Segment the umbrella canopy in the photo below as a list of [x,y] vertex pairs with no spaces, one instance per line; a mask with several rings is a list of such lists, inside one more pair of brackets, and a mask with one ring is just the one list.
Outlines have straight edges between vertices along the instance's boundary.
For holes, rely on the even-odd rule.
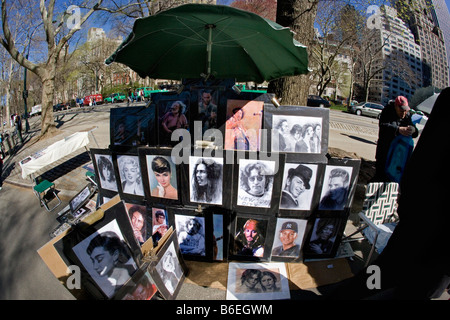
[[433,95],[426,99],[418,105],[417,105],[416,109],[424,112],[428,114],[430,114],[433,107],[437,98],[439,95],[439,93],[434,93]]
[[132,32],[113,54],[106,60],[106,64],[117,62],[127,65],[142,77],[178,80],[184,78],[198,78],[212,75],[216,78],[231,78],[237,81],[252,81],[260,83],[286,76],[308,73],[308,59],[306,47],[294,39],[291,30],[253,13],[222,5],[187,4],[136,20]]

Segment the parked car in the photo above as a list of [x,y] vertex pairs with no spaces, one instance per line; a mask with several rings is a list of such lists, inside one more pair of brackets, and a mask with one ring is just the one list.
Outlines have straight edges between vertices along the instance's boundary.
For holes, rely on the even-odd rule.
[[314,107],[325,107],[329,108],[330,106],[330,102],[327,100],[317,95],[309,95],[307,101],[307,106]]
[[371,102],[362,102],[348,108],[348,111],[357,115],[362,115],[379,118],[384,106],[380,104]]
[[126,95],[123,93],[114,93],[104,99],[105,104],[106,102],[113,103],[118,102],[122,102],[127,99]]
[[103,98],[101,94],[91,94],[93,95],[89,95],[85,97],[84,97],[83,101],[83,105],[85,106],[89,106],[90,104],[91,98],[94,98],[97,105],[103,103]]

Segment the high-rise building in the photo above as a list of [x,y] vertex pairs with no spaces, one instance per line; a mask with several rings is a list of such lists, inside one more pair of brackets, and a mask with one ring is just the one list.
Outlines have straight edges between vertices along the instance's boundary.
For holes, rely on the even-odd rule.
[[436,23],[442,31],[444,39],[447,57],[447,62],[450,67],[450,15],[449,10],[446,4],[446,1],[442,0],[432,0],[436,17]]
[[382,49],[374,62],[373,67],[380,70],[375,76],[371,82],[369,93],[369,101],[379,102],[385,105],[389,100],[394,99],[399,95],[411,98],[415,90],[422,86],[422,67],[420,46],[416,43],[413,35],[406,24],[398,17],[397,10],[388,6],[381,6],[380,11],[379,35],[378,39],[372,39]]
[[449,82],[449,63],[447,59],[447,54],[444,43],[444,38],[443,33],[437,22],[437,18],[436,11],[431,0],[403,0],[397,1],[397,5],[407,9],[406,16],[406,21],[414,35],[416,43],[420,45],[423,65],[422,71],[423,81],[423,86],[426,87],[432,85],[438,88],[444,88],[448,86]]

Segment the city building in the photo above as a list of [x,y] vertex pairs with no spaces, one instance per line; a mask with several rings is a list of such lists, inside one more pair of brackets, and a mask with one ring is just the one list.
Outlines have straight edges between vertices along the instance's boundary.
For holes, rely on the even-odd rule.
[[436,20],[434,24],[438,25],[442,32],[444,39],[447,57],[447,62],[450,67],[450,15],[449,10],[444,0],[432,0],[434,8]]
[[402,95],[410,99],[416,89],[422,87],[422,61],[421,48],[416,42],[413,34],[405,23],[398,17],[397,10],[388,6],[382,6],[379,13],[380,18],[378,38],[373,40],[378,43],[380,50],[373,67],[379,70],[375,75],[369,86],[369,90],[368,101],[378,102],[384,105],[397,96]]
[[[397,2],[397,5],[407,9],[406,16],[406,21],[415,38],[416,43],[420,45],[423,65],[422,74],[423,87],[427,87],[431,85],[438,88],[446,88],[449,84],[449,63],[447,57],[447,53],[445,48],[443,32],[439,25],[435,7],[433,5],[432,0],[403,0]],[[438,5],[441,9],[443,1]]]

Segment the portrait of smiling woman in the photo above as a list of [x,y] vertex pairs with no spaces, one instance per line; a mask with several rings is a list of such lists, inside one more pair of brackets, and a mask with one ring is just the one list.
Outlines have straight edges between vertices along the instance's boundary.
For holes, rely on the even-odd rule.
[[[176,172],[172,173],[172,166],[170,161],[166,157],[160,156],[153,157],[151,156],[147,156],[147,163],[151,162],[151,168],[154,176],[150,178],[151,172],[149,172],[150,185],[151,187],[151,196],[172,199],[178,199],[178,193],[176,187]],[[175,185],[175,188],[172,184],[172,180]]]
[[144,190],[142,180],[140,167],[139,163],[138,156],[124,155],[118,155],[117,158],[120,176],[122,185],[122,189],[124,193],[137,195],[144,196]]

